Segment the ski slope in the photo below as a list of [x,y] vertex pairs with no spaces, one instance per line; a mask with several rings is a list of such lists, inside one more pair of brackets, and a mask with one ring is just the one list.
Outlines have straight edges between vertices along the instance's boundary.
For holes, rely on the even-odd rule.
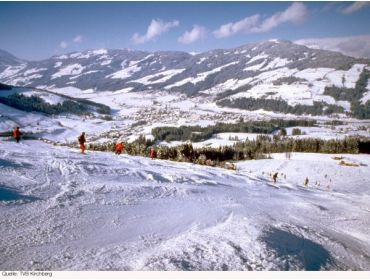
[[[25,141],[20,144],[7,141],[0,141],[0,236],[0,270],[340,270],[345,269],[370,270],[370,239],[368,234],[370,209],[370,179],[368,175],[370,158],[364,155],[343,155],[346,162],[356,163],[358,167],[342,166],[331,155],[309,154],[293,154],[289,161],[281,154],[272,155],[276,159],[240,162],[237,171],[123,155],[117,156],[112,153],[92,152],[82,155],[76,150],[53,146],[37,141]],[[278,181],[274,185],[268,173],[279,171]],[[311,177],[308,187],[302,186],[305,176]],[[315,185],[314,181],[320,181],[322,185]]]

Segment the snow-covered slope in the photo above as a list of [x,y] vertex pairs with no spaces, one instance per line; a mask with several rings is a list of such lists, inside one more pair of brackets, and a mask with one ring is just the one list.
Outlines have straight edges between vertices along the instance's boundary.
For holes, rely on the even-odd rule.
[[[110,110],[107,106],[93,102],[71,97],[63,94],[37,88],[8,86],[0,84],[0,85],[7,88],[0,88],[0,103],[26,111],[40,112],[51,115],[52,114],[57,114],[62,113],[57,111],[57,106],[63,106],[63,113],[75,113],[82,115],[85,113],[90,113],[101,110],[102,113],[110,114]],[[30,103],[29,109],[25,104],[26,102]],[[13,98],[13,102],[8,102],[6,101]],[[37,102],[40,106],[33,105]],[[33,100],[29,98],[37,98]]]
[[[0,236],[0,270],[288,270],[335,270],[339,269],[370,270],[370,242],[368,234],[370,206],[369,157],[361,155],[345,155],[345,161],[357,163],[359,167],[341,166],[329,155],[293,154],[290,161],[279,155],[274,155],[275,160],[248,161],[238,164],[240,170],[236,171],[122,155],[118,156],[111,153],[91,152],[83,156],[75,150],[55,147],[39,142],[27,141],[20,143],[0,142]],[[278,183],[273,184],[268,172],[279,171]],[[308,187],[302,186],[306,176],[310,179]]]
[[[76,137],[83,131],[91,135],[93,133],[100,134],[112,130],[113,123],[107,122],[107,118],[110,119],[110,109],[108,106],[82,99],[75,98],[45,90],[31,88],[17,87],[9,87],[5,89],[0,89],[0,133],[9,133],[17,126],[21,127],[22,131],[29,137],[34,138],[42,138],[54,141],[64,142],[75,141]],[[124,121],[120,126],[125,126]]]

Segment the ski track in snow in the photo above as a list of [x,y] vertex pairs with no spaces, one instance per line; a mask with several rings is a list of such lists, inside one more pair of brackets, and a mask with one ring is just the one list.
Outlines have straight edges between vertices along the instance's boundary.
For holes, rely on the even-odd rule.
[[[27,141],[20,144],[9,142],[0,142],[0,199],[1,217],[0,270],[250,270],[292,270],[345,269],[370,270],[370,240],[367,233],[370,211],[368,171],[369,157],[352,155],[349,159],[361,161],[365,165],[355,168],[338,166],[329,156],[305,162],[303,155],[291,160],[280,159],[241,162],[237,171],[200,166],[187,163],[177,163],[125,155],[117,156],[111,153],[91,152],[83,156],[76,150],[50,146],[36,141]],[[299,177],[305,167],[314,175],[328,173],[336,184],[330,191],[322,187],[303,187]],[[275,185],[266,173],[274,170],[288,174],[286,179],[281,175]],[[347,180],[335,179],[337,172],[343,172]]]

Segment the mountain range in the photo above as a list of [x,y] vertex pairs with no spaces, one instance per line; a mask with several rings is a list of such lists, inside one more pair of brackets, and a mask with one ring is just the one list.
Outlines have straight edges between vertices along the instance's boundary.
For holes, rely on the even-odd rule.
[[370,59],[349,57],[337,52],[313,49],[284,40],[271,40],[262,42],[248,44],[232,49],[217,49],[194,55],[184,52],[170,51],[150,52],[125,49],[115,50],[101,49],[70,53],[53,57],[40,61],[27,61],[19,59],[7,52],[0,50],[0,82],[6,84],[49,89],[55,91],[68,87],[76,90],[76,98],[79,92],[89,93],[107,91],[124,94],[128,92],[154,91],[177,92],[185,94],[190,98],[195,97],[206,98],[216,102],[217,106],[230,107],[248,110],[262,109],[293,114],[345,114],[360,118],[370,118]]

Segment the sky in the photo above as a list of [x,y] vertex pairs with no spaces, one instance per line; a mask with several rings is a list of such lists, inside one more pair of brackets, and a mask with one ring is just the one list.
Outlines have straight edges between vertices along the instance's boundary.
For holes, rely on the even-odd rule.
[[[52,56],[75,51],[100,48],[117,49],[126,48],[151,51],[167,50],[192,52],[196,53],[219,48],[233,48],[244,44],[272,39],[283,39],[313,44],[317,41],[325,45],[334,43],[337,48],[343,47],[343,40],[349,42],[344,47],[357,53],[362,52],[370,56],[370,2],[293,2],[244,1],[233,2],[227,1],[209,2],[162,2],[153,1],[149,2],[0,2],[0,49],[5,50],[22,59],[33,60],[47,59]],[[364,40],[351,40],[352,35]]]

